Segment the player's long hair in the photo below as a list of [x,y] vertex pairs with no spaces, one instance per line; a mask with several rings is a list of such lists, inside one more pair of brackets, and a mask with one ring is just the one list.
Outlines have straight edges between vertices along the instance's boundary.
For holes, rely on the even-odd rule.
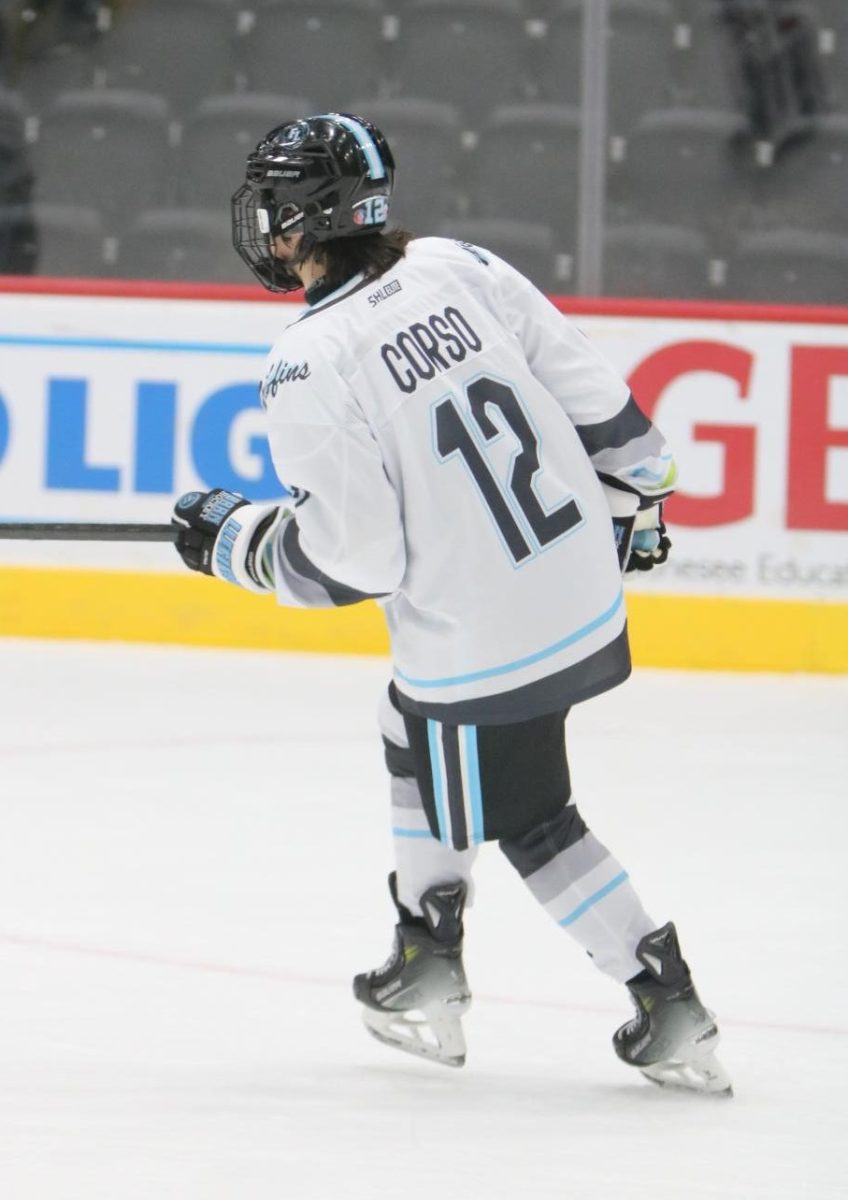
[[362,236],[337,238],[316,243],[311,255],[317,263],[326,268],[324,278],[326,291],[333,291],[359,272],[364,272],[366,279],[376,279],[392,269],[405,254],[407,246],[415,235],[403,229],[394,229],[387,232],[376,232]]

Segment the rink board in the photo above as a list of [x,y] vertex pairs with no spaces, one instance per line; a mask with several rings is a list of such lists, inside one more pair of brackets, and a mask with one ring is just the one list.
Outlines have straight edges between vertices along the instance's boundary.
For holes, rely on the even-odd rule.
[[[848,671],[848,309],[569,299],[556,301],[627,378],[642,407],[655,418],[675,449],[681,484],[665,512],[674,543],[664,570],[627,578],[626,589],[635,660],[642,665],[748,670]],[[0,279],[0,520],[163,522],[169,518],[174,497],[185,491],[224,485],[257,501],[284,494],[269,456],[257,387],[269,346],[299,308],[254,288]],[[372,603],[331,611],[282,610],[268,600],[186,573],[171,546],[0,541],[0,635],[97,639],[370,654],[387,653],[387,638],[380,610]]]
[[[259,597],[209,578],[186,575],[72,570],[65,568],[0,568],[0,628],[5,636],[86,639],[313,652],[387,654],[388,640],[382,613],[373,601],[338,609],[307,610],[280,608],[271,597]],[[839,604],[631,593],[627,605],[634,663],[643,666],[752,671],[848,672],[848,606]]]

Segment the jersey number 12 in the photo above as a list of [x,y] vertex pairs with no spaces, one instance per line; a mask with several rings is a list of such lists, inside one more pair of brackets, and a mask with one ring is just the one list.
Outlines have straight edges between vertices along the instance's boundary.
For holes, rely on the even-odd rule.
[[582,522],[582,512],[572,496],[549,511],[545,510],[533,488],[533,481],[540,468],[538,441],[530,422],[514,390],[506,384],[488,377],[479,377],[466,387],[472,419],[486,442],[490,442],[502,433],[485,411],[489,405],[498,408],[522,448],[514,458],[506,490],[495,476],[452,398],[443,399],[435,407],[436,450],[440,461],[445,462],[457,454],[461,456],[498,528],[509,553],[515,563],[520,564],[536,554],[526,530],[517,518],[516,508],[523,516],[538,550],[542,550]]

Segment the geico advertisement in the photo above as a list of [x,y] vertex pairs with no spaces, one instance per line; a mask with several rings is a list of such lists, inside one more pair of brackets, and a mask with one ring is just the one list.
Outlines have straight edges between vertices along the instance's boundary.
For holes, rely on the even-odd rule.
[[626,376],[641,406],[660,426],[674,449],[681,470],[677,491],[666,507],[674,545],[667,567],[632,586],[672,591],[848,600],[848,326],[752,322],[607,320],[581,323]]
[[[173,497],[188,489],[225,486],[256,500],[282,494],[268,451],[257,385],[270,343],[299,312],[292,304],[7,295],[0,297],[0,517],[18,520],[167,521]],[[679,490],[666,508],[674,549],[665,570],[629,579],[634,589],[845,600],[848,593],[848,327],[833,324],[579,316],[573,318],[630,382],[640,405],[656,420],[671,443],[680,467]],[[0,540],[0,561],[86,564],[181,569],[172,547],[119,544],[25,543]]]

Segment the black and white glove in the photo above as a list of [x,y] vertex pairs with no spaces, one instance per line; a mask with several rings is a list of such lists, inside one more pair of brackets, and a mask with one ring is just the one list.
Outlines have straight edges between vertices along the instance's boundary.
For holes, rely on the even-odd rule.
[[624,574],[636,571],[647,571],[666,562],[672,544],[662,517],[662,504],[658,504],[627,517],[613,517],[613,526],[620,562]]
[[172,522],[178,531],[175,543],[178,553],[189,568],[236,584],[256,593],[273,591],[273,580],[263,563],[264,550],[268,547],[289,510],[273,504],[252,504],[238,494],[220,488],[206,492],[187,492],[178,499],[173,509]]

